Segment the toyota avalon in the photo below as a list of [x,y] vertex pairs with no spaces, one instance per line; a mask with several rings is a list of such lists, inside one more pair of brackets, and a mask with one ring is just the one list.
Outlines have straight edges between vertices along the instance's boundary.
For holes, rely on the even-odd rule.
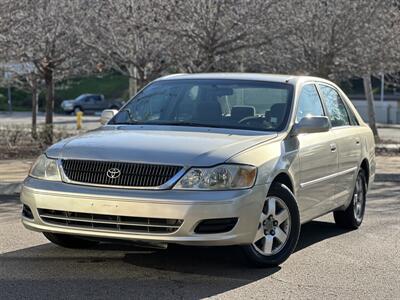
[[49,148],[37,159],[23,185],[21,199],[23,204],[22,221],[26,228],[44,233],[47,239],[60,246],[74,248],[91,247],[103,240],[128,240],[156,245],[180,244],[200,246],[238,245],[245,257],[256,266],[275,266],[285,261],[295,249],[302,224],[331,212],[337,225],[349,229],[357,229],[363,221],[367,191],[374,178],[375,170],[374,140],[370,129],[363,121],[343,91],[330,81],[314,77],[282,75],[217,73],[213,74],[180,74],[163,77],[149,84],[118,111],[106,110],[102,116],[103,127],[82,135],[60,141]]

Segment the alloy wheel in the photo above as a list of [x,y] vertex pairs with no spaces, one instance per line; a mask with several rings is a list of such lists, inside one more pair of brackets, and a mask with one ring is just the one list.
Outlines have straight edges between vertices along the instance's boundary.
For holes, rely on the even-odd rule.
[[253,244],[256,251],[265,256],[270,256],[275,254],[282,250],[286,243],[289,237],[291,226],[291,221],[289,209],[283,200],[275,196],[271,196],[266,198],[263,210],[260,217],[258,228]]
[[358,176],[357,181],[356,179],[355,191],[354,189],[353,199],[354,215],[357,222],[361,222],[361,221],[363,217],[364,203],[365,197],[363,184],[363,180],[361,176]]

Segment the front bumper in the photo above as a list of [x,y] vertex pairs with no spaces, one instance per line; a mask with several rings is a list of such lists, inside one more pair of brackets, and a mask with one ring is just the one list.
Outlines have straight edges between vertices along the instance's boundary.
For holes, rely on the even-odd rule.
[[65,113],[69,113],[74,111],[74,107],[72,106],[61,106],[61,107]]
[[[259,185],[247,190],[227,191],[188,191],[166,190],[153,191],[147,190],[132,190],[113,188],[101,188],[40,180],[28,177],[24,182],[21,193],[21,202],[31,208],[34,220],[22,217],[23,225],[29,229],[42,232],[50,232],[104,238],[133,240],[151,242],[172,243],[194,245],[224,245],[247,244],[252,243],[257,230],[259,217],[267,190],[267,186]],[[81,228],[77,226],[56,225],[43,221],[37,210],[42,209],[117,216],[152,218],[181,219],[183,223],[174,233],[159,233],[123,232],[115,230],[92,228]],[[203,219],[238,218],[237,224],[229,232],[206,234],[198,234],[193,231]]]

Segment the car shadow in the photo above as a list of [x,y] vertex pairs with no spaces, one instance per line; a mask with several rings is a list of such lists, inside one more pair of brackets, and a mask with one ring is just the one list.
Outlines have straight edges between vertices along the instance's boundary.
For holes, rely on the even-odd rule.
[[[157,250],[138,247],[127,244],[110,244],[104,243],[90,250],[76,250],[59,248],[51,244],[45,244],[0,255],[0,294],[3,294],[2,299],[27,297],[31,299],[48,298],[94,298],[98,299],[114,297],[121,299],[143,298],[148,299],[170,299],[174,298],[197,299],[212,296],[232,290],[270,276],[279,271],[281,267],[269,268],[252,268],[246,265],[240,252],[237,247],[206,247],[172,246],[165,250]],[[314,221],[304,225],[296,251],[300,251],[309,246],[347,232],[337,228],[333,223],[318,221]]]
[[301,233],[299,239],[295,252],[300,251],[305,248],[322,241],[340,235],[350,232],[348,230],[338,227],[334,222],[319,221],[315,221],[315,220],[308,223],[302,225],[301,229]]
[[[133,254],[126,254],[125,261],[138,266],[154,268],[162,270],[211,276],[228,276],[232,278],[242,279],[245,278],[250,281],[256,280],[274,273],[280,269],[279,267],[267,269],[257,269],[253,268],[243,259],[243,255],[238,247],[196,247],[176,245],[171,245],[165,250],[155,252],[151,255]],[[349,231],[338,227],[333,223],[322,221],[312,221],[302,226],[301,232],[295,252],[300,251],[305,248],[319,242],[348,232]],[[266,274],[265,270],[271,271],[271,274]]]

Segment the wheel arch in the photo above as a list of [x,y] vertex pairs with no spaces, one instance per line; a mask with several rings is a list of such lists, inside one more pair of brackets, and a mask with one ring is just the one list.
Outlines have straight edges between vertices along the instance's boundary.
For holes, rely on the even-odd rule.
[[367,159],[365,158],[364,158],[361,163],[360,168],[360,170],[364,170],[366,176],[367,186],[369,185],[370,174],[369,163]]
[[284,172],[280,172],[273,179],[271,184],[278,182],[285,185],[293,194],[295,194],[293,182],[292,178],[288,174]]

